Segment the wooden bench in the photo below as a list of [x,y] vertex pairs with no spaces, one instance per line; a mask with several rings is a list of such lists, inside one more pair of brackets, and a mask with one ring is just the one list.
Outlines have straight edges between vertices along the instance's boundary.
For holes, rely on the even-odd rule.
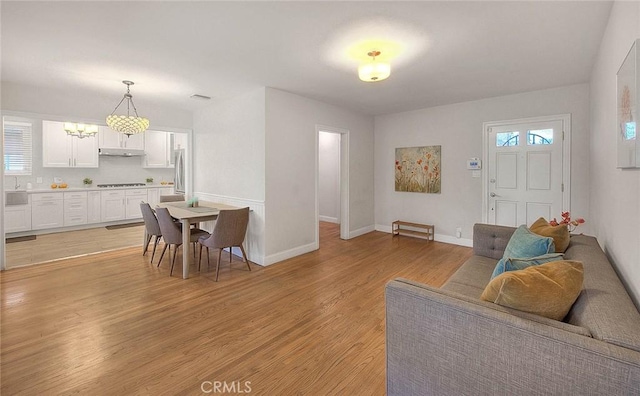
[[[429,240],[429,241],[433,241],[434,239],[435,230],[433,225],[422,224],[403,221],[397,220],[392,223],[392,230],[393,236],[402,235],[411,236]],[[422,230],[416,230],[404,228],[405,227],[416,228]]]

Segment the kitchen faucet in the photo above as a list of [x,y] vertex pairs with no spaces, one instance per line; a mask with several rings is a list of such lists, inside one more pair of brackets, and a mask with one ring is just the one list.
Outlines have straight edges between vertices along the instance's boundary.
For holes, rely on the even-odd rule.
[[19,177],[15,176],[15,190],[18,190],[20,186],[20,184],[18,182],[18,178]]

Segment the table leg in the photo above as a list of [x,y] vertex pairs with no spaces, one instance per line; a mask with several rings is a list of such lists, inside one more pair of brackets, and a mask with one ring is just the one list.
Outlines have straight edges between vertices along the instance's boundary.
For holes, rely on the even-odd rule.
[[189,219],[181,219],[182,227],[182,240],[183,244],[182,246],[183,250],[182,255],[183,253],[183,279],[187,279],[189,276],[189,262],[190,256],[189,252],[190,244],[190,223]]

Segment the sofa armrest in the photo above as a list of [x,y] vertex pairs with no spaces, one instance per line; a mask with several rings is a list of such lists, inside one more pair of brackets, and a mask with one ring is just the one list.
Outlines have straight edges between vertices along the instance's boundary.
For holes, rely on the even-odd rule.
[[482,395],[545,394],[602,394],[613,395],[634,394],[640,387],[640,353],[488,307],[482,302],[471,302],[454,293],[423,285],[419,286],[402,280],[394,280],[386,285],[386,301],[387,395],[445,395],[468,394]]

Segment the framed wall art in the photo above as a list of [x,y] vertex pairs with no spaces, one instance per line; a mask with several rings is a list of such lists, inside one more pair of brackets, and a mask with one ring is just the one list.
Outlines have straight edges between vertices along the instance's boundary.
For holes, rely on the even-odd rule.
[[429,193],[441,193],[441,146],[430,146],[403,148],[396,148],[395,155],[395,191]]
[[640,168],[640,147],[637,124],[638,118],[638,93],[640,78],[638,60],[640,53],[638,49],[640,38],[633,43],[629,52],[623,62],[617,74],[617,124],[616,128],[617,144],[617,168]]

